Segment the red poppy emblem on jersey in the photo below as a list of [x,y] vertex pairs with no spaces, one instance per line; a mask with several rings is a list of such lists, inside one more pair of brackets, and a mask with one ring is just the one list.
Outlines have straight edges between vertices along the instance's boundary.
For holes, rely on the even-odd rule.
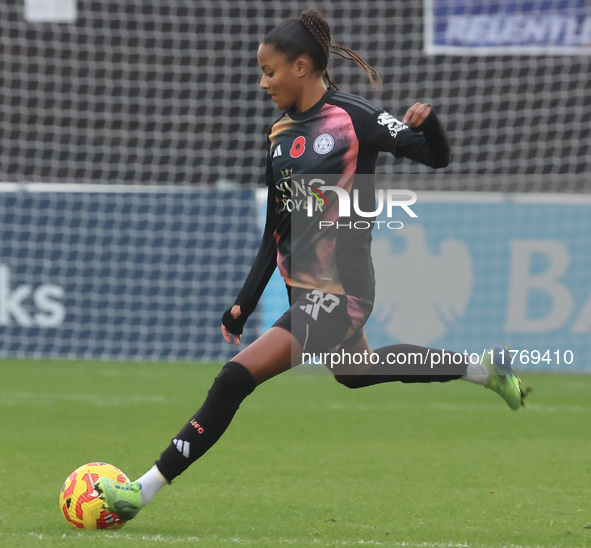
[[305,150],[306,138],[303,136],[298,136],[294,141],[290,150],[290,156],[293,158],[298,158],[303,154]]

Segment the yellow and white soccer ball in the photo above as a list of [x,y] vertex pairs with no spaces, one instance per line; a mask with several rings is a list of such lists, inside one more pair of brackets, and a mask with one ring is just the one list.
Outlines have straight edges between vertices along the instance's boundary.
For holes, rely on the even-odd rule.
[[92,462],[78,468],[68,476],[62,487],[59,500],[62,513],[71,527],[81,529],[109,529],[113,530],[121,528],[126,522],[121,520],[118,515],[105,508],[103,502],[95,488],[95,484],[99,477],[106,477],[121,482],[129,482],[128,477],[119,469],[111,464],[100,462]]

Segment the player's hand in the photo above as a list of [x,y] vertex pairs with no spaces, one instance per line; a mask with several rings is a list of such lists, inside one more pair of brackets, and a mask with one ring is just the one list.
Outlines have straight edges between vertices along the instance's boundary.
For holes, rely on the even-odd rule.
[[[222,322],[221,328],[222,334],[225,340],[228,344],[232,344],[232,339],[235,345],[239,345],[241,337],[241,334],[231,334]],[[230,313],[233,319],[237,319],[241,314],[241,308],[239,305],[235,305],[231,308]]]
[[431,106],[426,103],[417,102],[412,106],[408,109],[402,120],[403,124],[407,125],[411,128],[416,128],[424,122],[431,112]]

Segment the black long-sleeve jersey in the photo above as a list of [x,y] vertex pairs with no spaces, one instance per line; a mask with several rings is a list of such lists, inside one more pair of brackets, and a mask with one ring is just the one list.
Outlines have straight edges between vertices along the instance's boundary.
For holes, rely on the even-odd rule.
[[[318,218],[338,220],[338,203],[335,195],[320,214],[308,219],[305,207],[310,204],[309,191],[295,180],[295,174],[321,174],[335,177],[339,185],[350,194],[356,189],[361,203],[374,205],[375,191],[373,186],[357,181],[355,174],[374,174],[379,151],[388,151],[396,157],[405,157],[434,168],[447,167],[450,157],[450,141],[433,111],[421,126],[412,130],[390,114],[360,97],[329,89],[318,103],[305,112],[285,111],[272,123],[269,131],[266,179],[268,194],[266,224],[260,248],[252,268],[236,301],[241,307],[244,320],[253,310],[277,265],[288,286],[321,290],[326,292],[362,297],[372,294],[375,283],[370,250],[371,230],[318,230]],[[293,222],[296,216],[298,225],[295,231]]]

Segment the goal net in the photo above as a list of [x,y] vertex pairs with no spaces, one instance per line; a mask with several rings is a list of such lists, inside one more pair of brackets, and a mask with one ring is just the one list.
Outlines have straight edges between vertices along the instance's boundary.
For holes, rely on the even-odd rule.
[[[266,130],[275,115],[275,107],[258,87],[260,72],[256,60],[256,49],[264,34],[283,19],[295,16],[309,4],[293,0],[274,2],[231,0],[198,3],[191,0],[69,0],[77,6],[74,23],[27,21],[24,0],[3,1],[2,34],[2,127],[0,155],[0,180],[15,182],[62,182],[114,184],[212,184],[217,182],[260,183],[262,179]],[[397,116],[417,100],[431,103],[442,118],[454,141],[453,163],[445,174],[521,175],[530,190],[580,190],[580,177],[589,170],[589,131],[591,111],[589,43],[580,43],[591,13],[580,0],[517,2],[485,0],[424,0],[355,2],[319,0],[313,4],[324,12],[332,26],[333,40],[356,50],[376,68],[384,82],[372,98],[363,70],[335,57],[330,72],[343,90],[364,95]],[[538,22],[539,53],[532,53],[532,39],[521,48],[484,48],[468,39],[484,27],[470,22],[476,17],[492,17],[504,6],[528,4],[527,18]],[[561,54],[543,45],[554,43],[543,21],[572,16],[555,42],[577,45],[578,53]],[[382,173],[429,173],[416,165],[383,157],[379,167]],[[504,184],[502,178],[473,180],[473,187],[518,192],[521,188]],[[504,26],[518,33],[519,27],[508,25],[520,14],[508,14]],[[452,51],[462,30],[469,41]],[[506,46],[506,39],[500,36],[497,45]],[[459,24],[453,13],[464,14]],[[552,6],[563,6],[560,12],[552,11]],[[495,30],[485,27],[487,37]]]
[[[260,221],[244,221],[244,197],[236,188],[250,192],[252,220],[260,214],[252,190],[263,185],[267,128],[278,112],[260,88],[256,52],[260,40],[273,26],[312,5],[293,0],[274,2],[232,0],[197,2],[190,0],[56,0],[51,3],[28,0],[3,1],[0,25],[0,128],[0,182],[14,184],[2,198],[0,226],[4,243],[0,261],[0,330],[5,336],[2,355],[52,355],[183,359],[215,356],[219,349],[219,313],[231,304],[252,261],[260,234]],[[589,338],[591,312],[587,312],[586,261],[577,261],[585,251],[586,211],[553,210],[555,226],[536,231],[546,217],[528,209],[502,210],[502,202],[524,193],[542,193],[548,201],[557,193],[581,196],[589,191],[591,104],[591,12],[582,0],[516,2],[509,0],[374,0],[367,2],[317,0],[313,5],[324,12],[332,28],[333,40],[357,51],[377,70],[384,82],[373,95],[362,69],[337,57],[331,60],[330,75],[344,91],[361,95],[399,117],[417,100],[431,103],[448,130],[453,144],[453,162],[442,173],[382,154],[377,172],[398,187],[422,191],[476,191],[486,199],[481,209],[465,206],[469,218],[458,224],[459,209],[451,205],[423,209],[440,241],[469,235],[468,246],[483,275],[474,274],[474,295],[490,289],[491,301],[504,303],[494,321],[501,339],[554,314],[561,294],[556,284],[568,285],[571,309],[560,326],[548,320],[544,330],[523,340],[531,347],[559,328],[567,345],[573,317],[580,336]],[[491,331],[487,302],[479,302],[477,315],[463,317],[470,338],[479,342]],[[509,260],[511,249],[526,249],[531,255],[526,272],[531,287],[516,278]],[[530,241],[538,235],[563,242],[570,254],[540,255]],[[52,192],[52,184],[118,186],[118,191]],[[276,313],[286,304],[281,283],[264,304]],[[79,310],[68,306],[69,289],[91,291]],[[520,296],[522,309],[509,315],[506,301],[518,287],[530,292]],[[128,306],[152,318],[134,326],[133,317],[117,313]],[[137,269],[137,260],[158,248],[162,264],[151,255],[148,270]],[[94,341],[92,349],[77,347],[72,336]],[[481,262],[487,259],[507,267],[500,273]],[[94,287],[88,285],[89,261],[96,267]],[[198,207],[204,191],[218,192],[216,201],[209,198]],[[49,324],[63,312],[62,332]],[[232,254],[221,242],[236,238]],[[116,297],[100,293],[106,287],[116,287]],[[195,291],[197,271],[207,280]],[[81,328],[79,313],[95,324]],[[493,211],[503,211],[502,223],[497,223]],[[165,254],[185,257],[180,265]],[[210,221],[194,224],[204,215],[213,215]],[[505,254],[499,263],[489,251]],[[163,283],[167,297],[157,301]],[[125,332],[132,343],[125,351]],[[106,317],[96,312],[111,307]]]

